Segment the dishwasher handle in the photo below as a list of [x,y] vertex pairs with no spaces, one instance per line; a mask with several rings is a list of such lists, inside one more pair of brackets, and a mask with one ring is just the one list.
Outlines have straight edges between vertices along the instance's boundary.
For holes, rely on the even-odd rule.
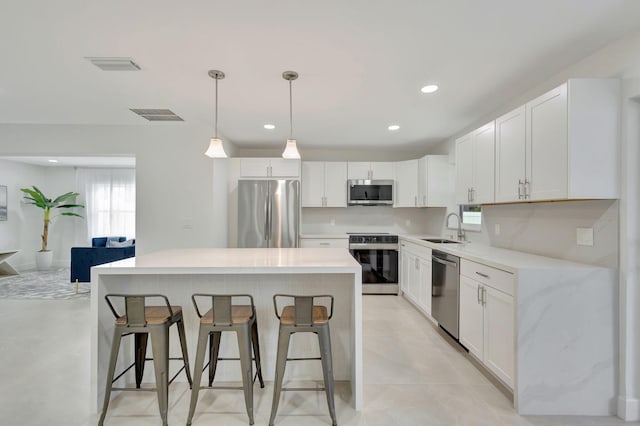
[[451,261],[434,256],[432,256],[432,261],[442,264],[446,266],[449,266],[457,269],[458,265],[456,262]]

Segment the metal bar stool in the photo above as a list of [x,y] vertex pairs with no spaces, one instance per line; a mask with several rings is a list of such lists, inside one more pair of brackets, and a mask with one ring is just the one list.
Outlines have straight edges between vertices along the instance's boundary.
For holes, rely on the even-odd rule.
[[[108,294],[104,297],[116,320],[106,383],[104,403],[100,419],[98,425],[103,425],[109,403],[112,390],[119,391],[157,391],[159,409],[163,424],[167,426],[168,396],[168,387],[184,368],[188,382],[192,386],[181,306],[171,306],[166,296],[158,294],[128,295],[122,294]],[[116,377],[114,375],[122,336],[133,335],[135,340],[135,361]],[[169,358],[169,327],[174,324],[177,326],[182,354],[182,358]],[[141,389],[140,386],[144,371],[144,362],[153,360],[155,373],[156,385],[154,389]],[[112,384],[133,367],[135,367],[136,388],[114,388]],[[169,360],[183,360],[183,366],[169,381]],[[112,298],[124,298],[125,315],[120,315],[116,310],[111,302]],[[165,306],[146,306],[146,298],[163,298]],[[153,358],[146,358],[147,342],[150,334]]]
[[[245,403],[250,425],[254,425],[253,400],[253,386],[256,377],[259,379],[261,388],[264,388],[260,358],[257,319],[252,296],[244,294],[225,295],[203,294],[193,294],[192,299],[196,312],[200,320],[199,334],[194,369],[194,383],[192,390],[187,425],[191,425],[200,389],[208,389],[200,386],[202,373],[208,366],[203,366],[208,338],[209,354],[209,388],[220,389],[244,389]],[[239,360],[241,364],[243,387],[212,386],[218,361]],[[219,351],[221,336],[224,331],[236,331],[239,350],[239,358],[219,358]],[[209,298],[211,302],[211,308],[203,316],[195,299]],[[248,299],[251,305],[233,305],[231,301],[240,298]],[[256,376],[254,376],[252,369],[252,359],[256,365]],[[252,347],[254,356],[252,358]]]
[[[269,425],[273,426],[279,403],[281,391],[310,391],[325,390],[329,410],[333,426],[337,425],[334,400],[334,384],[331,349],[329,322],[333,315],[334,297],[329,295],[302,296],[277,294],[272,297],[276,315],[280,321],[278,341],[278,347],[272,407]],[[324,389],[310,388],[282,388],[286,362],[291,360],[321,360],[323,369]],[[291,335],[298,332],[312,332],[318,336],[320,351],[320,358],[288,358],[289,343]],[[286,298],[293,299],[294,304],[285,306],[279,315],[278,302],[279,298]],[[323,305],[314,305],[315,299],[326,298],[330,299],[330,313],[327,312],[327,307]]]

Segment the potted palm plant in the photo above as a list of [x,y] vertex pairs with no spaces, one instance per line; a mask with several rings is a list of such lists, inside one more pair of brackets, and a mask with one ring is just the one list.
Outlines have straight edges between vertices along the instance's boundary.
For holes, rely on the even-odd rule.
[[46,197],[43,192],[33,185],[32,188],[21,188],[21,191],[25,193],[24,199],[30,204],[42,209],[44,214],[43,232],[41,236],[41,250],[36,253],[36,266],[38,270],[45,270],[51,267],[53,256],[53,252],[48,249],[48,239],[49,225],[54,218],[52,215],[52,209],[63,209],[59,216],[68,216],[83,217],[71,210],[78,208],[85,208],[80,204],[75,204],[75,199],[79,194],[75,192],[69,192],[61,195],[53,199]]

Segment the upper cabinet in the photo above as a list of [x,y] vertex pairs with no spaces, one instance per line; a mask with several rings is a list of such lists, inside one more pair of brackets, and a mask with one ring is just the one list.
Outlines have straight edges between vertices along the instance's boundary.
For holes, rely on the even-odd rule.
[[494,122],[490,122],[456,141],[456,203],[461,204],[481,204],[494,202],[494,185],[495,129]]
[[400,161],[395,163],[394,207],[418,207],[419,203],[418,198],[419,160],[410,160],[406,161]]
[[525,150],[526,118],[526,106],[522,106],[495,120],[496,137],[495,168],[495,202],[511,202],[525,199],[525,186],[527,182],[525,170],[526,160]]
[[272,158],[240,158],[240,176],[244,178],[251,177],[262,178],[269,177],[300,178],[300,160],[294,159]]
[[302,176],[301,180],[302,184],[301,195],[302,207],[347,207],[347,162],[302,162]]
[[419,159],[418,168],[418,206],[423,207],[446,207],[449,203],[451,195],[451,187],[449,179],[449,172],[450,168],[447,155],[428,155]]
[[619,198],[619,183],[617,169],[619,150],[619,125],[620,81],[611,79],[574,79],[546,93],[496,120],[496,133],[495,176],[496,202],[534,201],[596,198]]
[[348,162],[348,179],[367,180],[394,180],[394,162]]

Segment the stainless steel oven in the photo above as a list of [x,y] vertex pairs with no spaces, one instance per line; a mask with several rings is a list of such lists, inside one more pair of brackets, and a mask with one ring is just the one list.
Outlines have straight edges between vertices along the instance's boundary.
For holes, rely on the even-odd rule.
[[349,249],[352,255],[362,267],[362,280],[363,294],[393,294],[397,295],[399,290],[398,281],[399,276],[398,269],[398,235],[374,234],[349,235]]

